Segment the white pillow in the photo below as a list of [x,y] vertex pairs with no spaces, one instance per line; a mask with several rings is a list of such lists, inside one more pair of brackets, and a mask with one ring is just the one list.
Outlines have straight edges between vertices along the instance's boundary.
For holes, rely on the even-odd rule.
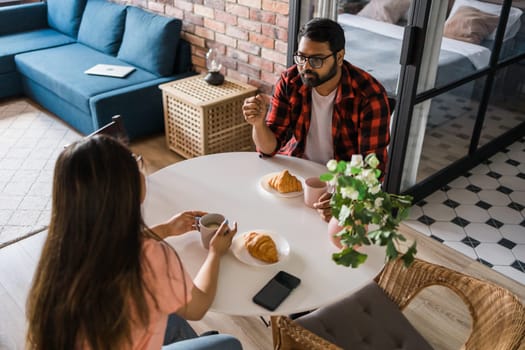
[[403,14],[407,12],[409,8],[410,4],[410,0],[371,0],[357,15],[373,19],[378,21],[395,24],[399,21]]
[[[456,0],[452,8],[448,18],[451,18],[458,9],[463,6],[468,6],[476,8],[483,12],[495,15],[500,16],[501,10],[501,6],[499,5],[484,2],[475,0]],[[503,40],[505,41],[514,37],[519,30],[521,25],[520,18],[523,12],[519,8],[511,7],[507,24]],[[496,28],[487,38],[487,40],[495,40]]]

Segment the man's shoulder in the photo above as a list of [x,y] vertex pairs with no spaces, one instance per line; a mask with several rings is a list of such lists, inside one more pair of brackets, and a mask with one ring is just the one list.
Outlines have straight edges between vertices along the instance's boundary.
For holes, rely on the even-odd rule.
[[279,91],[283,92],[288,95],[292,94],[296,94],[300,90],[303,85],[300,74],[297,69],[295,65],[294,65],[284,70],[281,74],[280,78],[276,84],[274,92]]
[[296,65],[292,65],[286,69],[281,73],[281,79],[283,79],[288,82],[289,82],[296,79],[300,79],[300,75]]
[[351,76],[354,77],[360,77],[361,79],[365,79],[369,80],[370,79],[375,80],[375,79],[371,74],[367,72],[363,69],[357,66],[356,66],[345,60],[343,65]]
[[343,75],[347,77],[346,82],[350,84],[351,88],[355,93],[364,97],[368,97],[385,94],[386,92],[382,84],[374,77],[369,73],[362,69],[358,67],[353,65],[346,61],[344,61]]

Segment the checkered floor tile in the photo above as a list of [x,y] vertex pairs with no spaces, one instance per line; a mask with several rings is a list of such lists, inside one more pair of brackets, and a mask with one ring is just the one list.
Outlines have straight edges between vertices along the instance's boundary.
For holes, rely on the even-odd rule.
[[[479,101],[459,97],[453,92],[444,94],[434,98],[431,103],[418,169],[417,178],[418,182],[434,174],[467,154],[471,135],[479,106]],[[492,104],[487,108],[486,118],[480,137],[480,145],[483,145],[499,136],[502,132],[510,129],[525,121],[525,115],[522,110],[517,110],[507,106],[503,107]]]
[[458,178],[413,206],[406,224],[449,246],[525,285],[525,137],[476,167],[466,174]]

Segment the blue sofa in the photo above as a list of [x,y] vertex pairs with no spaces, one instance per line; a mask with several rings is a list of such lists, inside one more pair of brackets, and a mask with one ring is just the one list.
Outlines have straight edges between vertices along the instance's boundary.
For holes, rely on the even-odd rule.
[[[42,2],[0,8],[0,98],[25,94],[62,119],[83,134],[88,134],[110,122],[113,115],[120,114],[131,139],[161,131],[164,127],[162,97],[158,85],[169,81],[186,77],[193,74],[191,67],[191,49],[189,43],[180,38],[181,20],[157,15],[132,6],[126,6],[103,0],[49,0]],[[124,78],[88,75],[83,72],[97,64],[108,64],[132,66],[137,69]]]

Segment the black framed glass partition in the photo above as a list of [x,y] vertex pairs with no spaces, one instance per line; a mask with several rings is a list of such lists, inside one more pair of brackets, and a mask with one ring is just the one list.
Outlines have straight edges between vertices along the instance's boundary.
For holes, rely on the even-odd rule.
[[[525,77],[518,64],[525,58],[523,49],[525,28],[521,27],[524,11],[511,6],[511,0],[498,4],[472,0],[456,0],[440,28],[439,1],[432,1],[427,20],[430,24],[437,16],[438,22],[428,26],[422,58],[434,49],[442,33],[447,34],[442,39],[439,52],[434,54],[438,63],[434,85],[423,86],[421,76],[434,73],[431,65],[429,71],[422,68],[415,100],[409,135],[406,148],[392,148],[392,154],[400,153],[405,157],[402,171],[394,164],[390,165],[391,176],[390,189],[413,194],[418,199],[429,194],[523,135],[525,128],[525,113],[524,96],[520,86]],[[471,42],[457,40],[458,36],[472,33],[454,33],[455,28],[451,28],[455,17],[461,19],[462,11],[473,9],[496,20],[483,38],[477,38]],[[448,41],[463,48],[459,50],[445,48]],[[428,38],[434,36],[434,45],[429,44]],[[409,120],[400,110],[399,118]],[[399,95],[401,102],[407,99]],[[511,75],[517,78],[513,83]],[[512,84],[518,86],[509,89]],[[419,120],[419,129],[415,127]]]
[[[296,35],[299,25],[321,12],[337,20],[344,27],[346,36],[345,59],[370,73],[384,85],[389,94],[398,100],[391,127],[390,163],[385,181],[387,191],[410,193],[419,199],[434,191],[478,163],[525,134],[525,15],[525,1],[495,0],[433,0],[391,1],[398,5],[397,14],[389,13],[381,18],[382,8],[390,2],[370,0],[340,0],[336,3],[319,0],[291,0],[290,8],[289,58],[296,47]],[[300,17],[292,25],[293,12]],[[476,20],[467,27],[464,23],[472,18]]]

